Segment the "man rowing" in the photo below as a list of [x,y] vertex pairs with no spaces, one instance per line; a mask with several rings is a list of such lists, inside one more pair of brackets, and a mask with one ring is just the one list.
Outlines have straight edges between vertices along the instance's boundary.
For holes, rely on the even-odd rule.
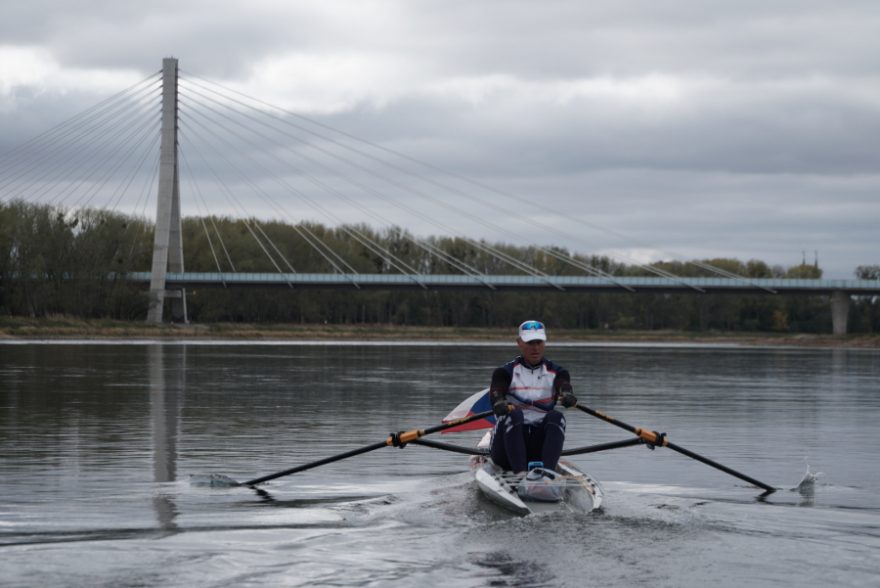
[[563,447],[565,432],[565,419],[562,413],[555,409],[558,403],[567,408],[573,407],[577,402],[572,390],[569,371],[545,358],[546,329],[543,323],[530,319],[520,325],[516,342],[521,354],[514,360],[496,369],[492,376],[489,395],[497,421],[490,454],[493,462],[504,469],[522,473],[537,466],[551,471],[556,468]]

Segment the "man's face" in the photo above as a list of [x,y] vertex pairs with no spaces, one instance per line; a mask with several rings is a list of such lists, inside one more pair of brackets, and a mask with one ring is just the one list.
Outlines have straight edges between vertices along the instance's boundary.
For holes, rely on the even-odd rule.
[[522,339],[518,338],[517,343],[522,356],[529,364],[534,365],[538,364],[544,357],[545,345],[545,341],[539,339],[528,342],[524,342]]

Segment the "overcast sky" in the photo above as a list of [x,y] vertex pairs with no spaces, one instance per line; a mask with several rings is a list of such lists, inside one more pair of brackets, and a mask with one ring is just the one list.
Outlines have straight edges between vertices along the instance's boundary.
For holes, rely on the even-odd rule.
[[[181,71],[227,86],[530,201],[531,205],[493,195],[497,215],[458,204],[458,213],[439,210],[430,215],[473,236],[514,243],[554,243],[587,253],[619,253],[623,259],[653,260],[672,256],[754,258],[788,267],[817,254],[827,277],[851,278],[856,265],[880,263],[880,2],[812,1],[521,1],[391,0],[305,1],[158,0],[148,3],[89,0],[71,1],[3,2],[0,12],[0,151],[4,152],[89,106],[159,70],[163,56],[178,57]],[[398,217],[376,206],[380,213],[422,235],[441,232],[417,218]],[[503,235],[463,220],[471,213],[510,229]]]

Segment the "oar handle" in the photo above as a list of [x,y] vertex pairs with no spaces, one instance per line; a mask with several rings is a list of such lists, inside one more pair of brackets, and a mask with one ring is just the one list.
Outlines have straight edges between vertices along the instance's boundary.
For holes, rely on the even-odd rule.
[[423,436],[455,427],[488,417],[493,414],[493,409],[461,418],[424,429],[415,429],[408,431],[404,431],[390,435],[382,441],[343,453],[291,468],[245,482],[241,485],[253,486],[281,477],[310,469],[376,450],[388,446],[402,446]]
[[416,440],[426,435],[449,429],[494,415],[494,410],[489,410],[484,412],[475,414],[446,422],[440,424],[426,429],[415,429],[408,431],[402,431],[391,435],[386,439],[385,444],[399,447]]
[[664,434],[658,434],[651,430],[635,427],[614,418],[607,414],[590,408],[577,403],[576,407],[580,410],[633,433],[648,444],[668,447],[673,450],[733,476],[748,482],[756,487],[763,488],[768,494],[777,491],[774,487],[759,481],[751,477],[677,445],[669,441]]

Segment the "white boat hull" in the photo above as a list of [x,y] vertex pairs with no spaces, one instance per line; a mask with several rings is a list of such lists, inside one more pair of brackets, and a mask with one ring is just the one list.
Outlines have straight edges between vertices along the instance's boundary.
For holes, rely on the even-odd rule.
[[532,500],[521,497],[517,491],[520,479],[510,472],[506,472],[488,459],[477,459],[475,465],[475,480],[482,494],[491,501],[505,509],[520,515],[526,515],[538,512],[561,511],[587,513],[600,507],[604,496],[602,488],[599,483],[567,461],[560,461],[556,469],[558,475],[553,483],[561,486],[561,500],[552,502]]

